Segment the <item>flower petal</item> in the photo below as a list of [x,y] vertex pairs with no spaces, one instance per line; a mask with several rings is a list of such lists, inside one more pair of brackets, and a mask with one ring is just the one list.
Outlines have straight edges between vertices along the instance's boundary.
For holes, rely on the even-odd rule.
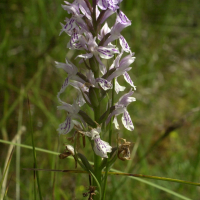
[[136,89],[136,87],[130,77],[128,73],[126,71],[123,75],[126,82],[130,84],[134,89],[135,91]]
[[131,89],[128,93],[124,94],[120,99],[119,98],[118,105],[124,105],[122,106],[126,107],[132,102],[137,100],[133,97],[130,96],[135,92],[132,91],[132,87]]
[[[92,19],[90,11],[87,7],[87,5],[83,6],[79,4],[79,8],[83,14],[84,15],[91,21],[92,21]],[[85,1],[80,1],[83,2]]]
[[92,53],[88,53],[86,54],[82,54],[77,56],[75,59],[79,57],[81,58],[88,59],[92,57],[94,55]]
[[99,68],[101,73],[102,73],[102,75],[106,74],[107,70],[105,66],[106,65],[99,64]]
[[81,93],[78,95],[78,99],[77,97],[76,102],[79,106],[79,107],[83,106],[86,102],[83,97]]
[[101,24],[110,16],[115,13],[115,12],[109,9],[107,9],[104,14],[102,18],[101,19],[100,24]]
[[68,35],[70,31],[71,31],[77,26],[75,22],[75,19],[73,17],[67,21],[66,25],[64,25],[61,23],[62,28],[60,34],[59,35],[63,34],[62,33],[62,32],[66,32]]
[[108,81],[105,79],[101,78],[97,78],[96,80],[97,84],[98,82],[100,86],[105,90],[112,89],[112,83]]
[[120,10],[118,13],[116,21],[122,23],[123,24],[127,24],[131,25],[131,22],[124,13]]
[[111,31],[111,30],[108,26],[107,21],[101,29],[100,34],[98,37],[99,40],[102,40],[105,35]]
[[104,158],[108,158],[107,153],[112,151],[112,147],[109,145],[110,144],[106,142],[97,137],[97,138],[94,139],[94,146],[93,148],[96,154],[101,157]]
[[107,9],[109,5],[108,0],[99,0],[98,3],[99,8],[102,10],[106,10]]
[[67,117],[65,121],[58,126],[60,127],[56,130],[60,133],[58,134],[66,134],[70,132],[74,126],[73,120],[69,117]]
[[119,41],[122,48],[126,53],[127,51],[127,53],[131,51],[129,46],[127,42],[123,36],[122,35],[119,37]]
[[134,127],[130,116],[127,110],[125,108],[125,110],[122,116],[122,122],[125,128],[131,131],[135,130],[134,129]]
[[58,100],[61,102],[62,102],[60,98],[60,94],[63,93],[69,84],[69,77],[67,77],[64,82],[60,90],[57,95]]
[[124,91],[126,87],[119,85],[118,80],[117,82],[117,77],[115,80],[115,90],[118,95],[119,91]]
[[135,57],[133,57],[133,53],[123,58],[120,62],[119,67],[122,69],[126,70],[127,72],[127,68],[135,61]]
[[98,52],[101,58],[108,59],[112,58],[113,57],[115,53],[119,53],[119,52],[118,48],[106,47],[99,46],[97,49]]
[[119,125],[116,117],[114,117],[113,122],[115,126],[116,129],[119,129]]
[[65,70],[69,75],[76,75],[78,71],[77,67],[66,58],[66,63],[55,62],[57,68],[61,68]]
[[57,106],[57,109],[60,110],[65,110],[70,113],[74,113],[74,109],[72,105],[64,102],[62,101],[61,100],[62,105],[61,106]]

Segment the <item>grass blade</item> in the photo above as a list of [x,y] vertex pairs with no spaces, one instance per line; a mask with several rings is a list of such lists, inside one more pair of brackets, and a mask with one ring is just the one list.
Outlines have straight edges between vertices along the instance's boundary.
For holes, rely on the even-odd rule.
[[4,171],[3,176],[0,183],[0,190],[2,191],[0,195],[0,199],[4,199],[1,197],[1,194],[4,195],[2,194],[6,192],[1,190],[4,188],[2,188],[4,179],[5,179],[9,166],[11,161],[14,150],[15,147],[14,146],[9,157],[8,161],[6,165],[6,167]]
[[[32,119],[30,109],[30,105],[29,98],[27,98],[28,100],[28,109],[30,121],[30,128],[32,141],[33,153],[33,157],[34,161],[33,166],[37,168],[36,154],[34,140],[33,134]],[[40,200],[42,200],[41,187],[40,189],[39,175],[37,171],[36,172],[36,173],[34,173],[34,195],[35,193],[36,194],[35,179],[35,174],[36,174],[36,176],[38,188]],[[35,194],[35,199],[36,199],[36,195]]]
[[127,176],[134,177],[145,178],[157,180],[166,181],[179,183],[191,185],[198,186],[200,186],[200,183],[191,182],[182,180],[169,178],[161,177],[147,175],[137,174],[124,173],[118,172],[109,172],[108,174],[112,175],[116,175]]
[[[175,192],[159,185],[148,181],[141,178],[131,176],[127,176],[130,178],[146,184],[151,186],[168,193],[181,199],[186,200],[191,200],[191,199]],[[1,143],[17,145],[22,147],[25,148],[32,149],[33,147],[26,145],[19,144],[6,141],[2,140],[0,140]],[[36,148],[34,149],[42,152],[49,153],[53,155],[59,155],[60,153],[55,152],[47,150],[40,148]],[[55,171],[63,172],[67,172],[69,173],[73,171],[74,170],[57,170]],[[76,170],[77,173],[83,173],[87,174],[89,173],[81,170]],[[112,170],[113,172],[122,173],[123,173],[123,172],[113,169]],[[44,169],[40,169],[40,171],[47,171],[47,169],[43,170]],[[68,157],[68,158],[73,159],[72,157]],[[28,170],[32,170],[34,169],[30,169]],[[52,171],[51,168],[50,171]]]

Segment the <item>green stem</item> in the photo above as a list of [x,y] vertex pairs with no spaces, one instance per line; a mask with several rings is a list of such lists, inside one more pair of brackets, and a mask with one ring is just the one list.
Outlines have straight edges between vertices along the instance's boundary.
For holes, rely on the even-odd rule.
[[[94,154],[94,174],[95,178],[93,178],[93,185],[98,187],[101,186],[102,175],[100,167],[101,165],[101,157],[95,154],[95,151]],[[101,114],[101,102],[99,102],[99,106],[92,109],[94,109],[94,118],[97,123],[99,123],[99,121]],[[95,66],[92,66],[94,74],[94,77],[97,78],[99,77],[99,68],[95,69],[95,68],[96,64],[95,65]],[[97,93],[97,97],[99,100],[101,96],[100,92],[100,88],[99,91]],[[99,198],[98,196],[94,196],[94,200],[100,199]],[[94,58],[93,63],[96,63],[96,62]],[[99,191],[100,195],[101,198],[101,191]],[[99,185],[97,183],[98,180]],[[96,29],[95,30],[96,32]]]
[[[94,151],[94,175],[101,187],[101,176],[102,178],[101,171],[100,167],[101,165],[101,157],[97,155],[96,154]],[[98,124],[98,121],[100,117],[100,104],[98,107],[94,109],[95,115],[95,120]],[[94,186],[98,186],[96,181],[95,181],[93,177],[93,184]],[[98,199],[98,197],[94,197],[94,200]]]
[[102,157],[98,156],[94,153],[94,174],[100,184],[101,184],[101,169],[100,171],[101,158]]

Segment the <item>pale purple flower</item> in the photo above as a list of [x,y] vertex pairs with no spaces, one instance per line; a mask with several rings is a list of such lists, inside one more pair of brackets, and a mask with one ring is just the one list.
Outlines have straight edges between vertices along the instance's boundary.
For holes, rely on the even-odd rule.
[[78,71],[77,67],[66,58],[66,63],[54,62],[56,63],[56,67],[59,68],[65,69],[63,70],[68,73],[68,77],[65,80],[59,92],[58,93],[57,97],[60,102],[62,102],[60,98],[61,93],[63,93],[68,86],[70,82],[70,80],[74,80],[78,81],[82,83],[85,83],[85,81],[80,78],[80,77],[76,75]]
[[107,90],[112,89],[112,87],[113,87],[111,82],[103,78],[99,78],[101,77],[95,79],[94,76],[93,72],[90,70],[86,75],[86,76],[90,82],[91,86],[98,88],[99,88],[98,84],[100,85],[102,89],[106,91]]
[[[123,75],[126,82],[130,84],[134,89],[135,91],[136,89],[136,87],[130,77],[128,73],[126,72],[128,71],[132,68],[130,67],[129,66],[134,62],[135,58],[135,57],[132,56],[135,54],[130,54],[122,59],[121,58],[122,54],[123,54],[123,50],[117,57],[114,61],[110,68],[111,69],[115,67],[117,69],[106,79],[109,81],[110,81],[114,78],[119,77],[117,76]],[[117,88],[118,84],[117,86],[116,84],[116,90],[122,91],[124,90],[120,90],[123,88]],[[121,59],[121,61],[119,60]]]
[[80,133],[84,133],[86,136],[91,137],[92,140],[94,140],[94,144],[93,149],[96,154],[97,155],[103,158],[108,158],[107,153],[110,153],[112,151],[112,147],[108,144],[110,143],[104,142],[106,141],[101,140],[100,136],[101,128],[99,127],[95,129],[93,129],[89,132],[82,132]]
[[65,1],[65,3],[68,5],[62,5],[62,6],[65,11],[66,9],[69,14],[72,14],[72,17],[70,19],[66,18],[66,23],[65,25],[61,23],[62,28],[60,34],[60,36],[62,32],[65,32],[69,35],[71,35],[71,31],[72,32],[74,28],[78,28],[78,26],[79,26],[86,31],[88,31],[88,28],[85,22],[82,18],[84,15],[80,13],[79,7],[78,4],[74,3],[71,4]]
[[76,27],[71,31],[70,36],[71,34],[71,36],[70,40],[67,45],[68,48],[71,49],[75,49],[80,50],[87,49],[87,48],[84,36],[82,35],[84,31]]
[[66,5],[62,5],[63,9],[67,11],[69,13],[67,14],[72,14],[76,15],[80,14],[79,8],[77,4],[75,2],[71,3],[70,3],[66,1],[64,1]]
[[100,84],[98,85],[100,85],[102,89],[106,91],[107,90],[112,89],[112,83],[111,82],[106,80],[107,79],[100,78],[96,78],[96,82]]
[[78,7],[84,16],[85,16],[91,21],[92,21],[91,14],[91,12],[86,3],[84,0],[75,0],[74,2]]
[[128,52],[131,53],[131,50],[127,42],[123,36],[121,34],[119,37],[119,41],[121,46],[124,51],[128,53]]
[[108,33],[110,33],[111,30],[108,26],[107,21],[102,28],[101,28],[99,36],[98,34],[98,39],[101,40],[102,40],[104,36]]
[[119,10],[119,4],[123,1],[121,0],[98,0],[97,6],[98,5],[100,9],[104,10],[109,9],[115,12],[118,8]]
[[109,115],[107,120],[106,121],[107,125],[108,124],[111,118],[111,117],[115,116],[113,122],[115,124],[115,128],[118,129],[119,129],[119,125],[116,117],[121,114],[122,114],[122,122],[125,128],[131,131],[135,128],[134,127],[130,116],[127,110],[127,106],[132,102],[137,100],[133,97],[131,97],[133,93],[132,89],[131,88],[130,92],[122,96],[119,100],[117,104],[115,104],[115,108],[110,115]]
[[104,65],[103,64],[100,58],[100,57],[104,59],[109,59],[113,57],[115,55],[113,54],[118,54],[119,52],[118,48],[114,46],[109,45],[105,47],[103,46],[98,46],[95,40],[96,40],[96,36],[94,39],[91,33],[90,35],[88,32],[87,38],[88,36],[87,46],[89,53],[83,54],[76,56],[78,57],[86,59],[92,58],[94,55],[97,61],[98,61],[100,65]]
[[[120,34],[122,30],[128,26],[132,25],[131,24],[131,22],[122,11],[118,11],[120,12],[118,13],[116,21],[114,25],[111,30],[110,34],[111,34],[108,38],[104,43],[104,45],[106,45],[111,42],[119,38],[120,38],[121,34]],[[126,49],[129,47],[125,47],[128,45],[126,41],[125,40],[122,42],[123,41],[119,42],[123,44],[123,45],[122,48]],[[122,39],[123,38],[119,39],[122,40]],[[122,43],[126,43],[124,44]]]
[[[90,92],[89,91],[88,87],[84,86],[86,85],[82,83],[77,81],[70,81],[70,83],[69,84],[78,90],[78,99],[77,97],[76,102],[80,107],[86,103],[85,100],[86,98],[86,101],[90,103],[90,98],[89,100],[88,95],[84,94]],[[83,96],[84,95],[84,98]]]
[[60,133],[58,134],[66,134],[70,132],[74,126],[75,124],[82,125],[76,120],[78,120],[85,124],[84,120],[82,118],[78,113],[80,110],[80,109],[79,105],[74,102],[72,105],[68,104],[69,103],[62,102],[62,105],[57,107],[59,110],[66,110],[68,113],[68,115],[65,121],[58,126],[60,127],[56,130]]

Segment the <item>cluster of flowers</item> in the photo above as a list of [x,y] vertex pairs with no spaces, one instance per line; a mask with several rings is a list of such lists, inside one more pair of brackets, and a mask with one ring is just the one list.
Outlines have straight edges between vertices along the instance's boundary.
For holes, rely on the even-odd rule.
[[[88,0],[76,0],[72,3],[66,2],[62,6],[64,10],[71,14],[71,18],[65,18],[65,24],[61,23],[62,27],[60,34],[64,32],[70,36],[70,40],[66,46],[70,49],[82,50],[80,51],[86,53],[76,56],[85,67],[85,73],[81,72],[75,65],[66,58],[66,63],[56,62],[56,68],[62,68],[68,74],[57,96],[59,101],[62,104],[57,108],[59,109],[67,111],[67,117],[65,121],[59,125],[58,129],[59,134],[67,134],[74,128],[79,127],[80,132],[94,141],[93,145],[93,149],[96,154],[103,158],[108,158],[107,153],[112,151],[110,144],[100,139],[103,124],[107,125],[112,122],[118,130],[120,128],[116,117],[122,113],[122,122],[125,128],[132,131],[134,128],[131,118],[127,110],[127,106],[134,101],[133,92],[136,88],[128,73],[131,69],[130,65],[134,62],[135,58],[125,38],[121,35],[121,31],[126,27],[131,25],[131,21],[126,16],[118,7],[122,0],[93,0],[92,6]],[[109,100],[104,112],[98,111],[102,114],[93,118],[80,109],[86,103],[92,108],[95,113],[97,109],[100,109],[101,100],[106,97],[110,90],[115,90],[117,94],[126,89],[118,83],[117,78],[123,74],[124,79],[131,87],[130,91],[122,96],[117,103],[111,105]],[[69,85],[73,86],[78,92],[78,98],[74,101],[72,105],[62,101],[60,96],[66,89]],[[106,21],[109,16],[115,13],[116,17],[115,23],[110,29]],[[105,66],[104,59],[110,59],[116,57],[110,67]],[[119,40],[120,48],[119,48],[111,42]],[[125,51],[127,55],[123,58],[122,56]]]

